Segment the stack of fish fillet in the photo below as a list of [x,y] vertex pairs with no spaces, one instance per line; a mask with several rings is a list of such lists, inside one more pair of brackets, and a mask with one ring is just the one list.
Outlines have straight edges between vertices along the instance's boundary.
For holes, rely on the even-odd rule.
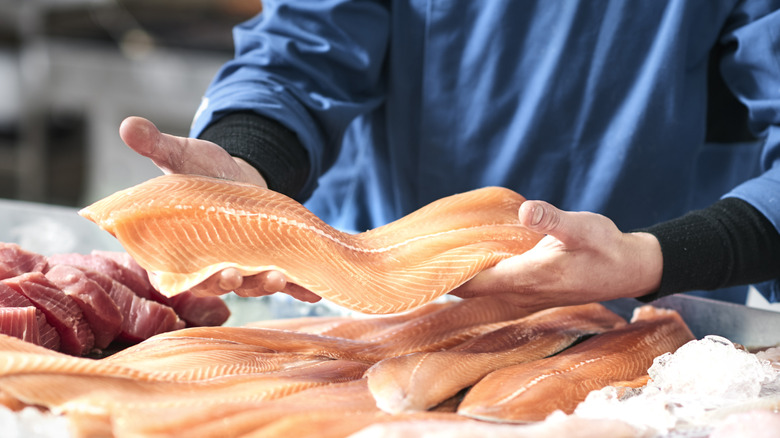
[[[74,436],[215,436],[348,436],[365,428],[404,421],[417,429],[461,422],[463,431],[500,435],[511,429],[511,436],[538,436],[539,430],[519,423],[537,422],[558,409],[568,413],[592,390],[608,385],[634,387],[643,385],[653,358],[694,339],[676,312],[646,307],[640,308],[629,323],[598,304],[553,308],[530,314],[492,298],[480,298],[455,302],[433,302],[408,313],[377,317],[327,317],[264,321],[241,327],[194,327],[163,333],[101,360],[64,355],[8,336],[0,336],[0,401],[12,410],[32,406],[68,417]],[[571,426],[566,433],[578,435],[609,432],[611,436],[631,436],[636,431],[620,422],[592,420],[595,424]]]

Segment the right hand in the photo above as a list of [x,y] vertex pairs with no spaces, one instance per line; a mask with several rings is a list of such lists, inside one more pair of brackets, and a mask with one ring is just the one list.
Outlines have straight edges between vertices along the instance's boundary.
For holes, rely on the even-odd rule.
[[[166,174],[195,174],[248,183],[267,188],[267,183],[260,173],[252,166],[242,159],[232,156],[219,145],[205,140],[174,136],[160,132],[152,122],[140,117],[128,117],[121,123],[119,130],[120,137],[129,147],[139,154],[150,159]],[[268,271],[244,278],[237,269],[229,268],[217,273],[192,289],[193,293],[200,295],[220,295],[232,291],[241,296],[260,296],[280,292],[286,293],[301,301],[314,302],[318,301],[322,298],[296,284],[287,282],[284,275],[277,271]]]

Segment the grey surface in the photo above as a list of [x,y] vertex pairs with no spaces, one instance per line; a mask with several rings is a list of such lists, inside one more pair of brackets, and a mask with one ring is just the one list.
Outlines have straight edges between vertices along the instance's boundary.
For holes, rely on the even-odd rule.
[[18,201],[0,199],[0,241],[20,244],[26,250],[48,255],[71,252],[88,253],[94,249],[107,250],[122,250],[121,245],[109,234],[99,229],[97,225],[78,215],[78,209],[74,208]]
[[[736,304],[687,295],[673,295],[662,298],[651,303],[653,306],[673,309],[679,312],[695,336],[700,339],[707,335],[718,335],[751,349],[780,345],[780,313]],[[606,306],[627,319],[631,317],[633,309],[644,304],[638,300],[626,298],[605,302]]]

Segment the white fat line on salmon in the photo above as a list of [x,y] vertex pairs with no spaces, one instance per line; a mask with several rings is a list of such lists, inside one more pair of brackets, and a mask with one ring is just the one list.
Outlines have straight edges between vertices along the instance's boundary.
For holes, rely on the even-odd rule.
[[409,381],[411,382],[413,381],[415,376],[425,361],[431,354],[431,352],[426,352],[421,354],[419,358],[418,362],[413,368],[409,376]]
[[[490,224],[452,229],[435,233],[414,237],[398,243],[384,247],[371,249],[358,247],[345,242],[337,237],[320,228],[297,221],[297,220],[271,214],[241,211],[221,206],[214,206],[206,207],[202,205],[197,208],[210,213],[220,213],[231,216],[256,217],[261,221],[264,220],[313,232],[345,248],[356,252],[369,253],[381,253],[390,251],[409,244],[416,241],[436,237],[443,235],[464,231],[490,227],[498,225],[516,227],[520,229],[524,228],[518,224]],[[174,205],[173,208],[180,210],[194,209],[196,207],[183,205]],[[516,240],[525,240],[525,238],[520,238]]]
[[563,370],[557,370],[550,373],[540,375],[508,396],[500,400],[495,404],[499,405],[508,402],[530,389],[532,387],[548,378],[567,373],[572,371],[580,367],[603,359],[603,357],[588,359],[579,363],[575,364],[568,368]]

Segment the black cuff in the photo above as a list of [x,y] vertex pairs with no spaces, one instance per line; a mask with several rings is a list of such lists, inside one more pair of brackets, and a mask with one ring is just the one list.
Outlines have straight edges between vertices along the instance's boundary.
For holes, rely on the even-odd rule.
[[691,212],[680,218],[668,221],[639,231],[651,233],[659,240],[663,256],[663,274],[659,290],[638,299],[648,302],[667,295],[694,290],[711,290],[732,286],[762,282],[780,277],[780,234],[764,215],[747,202],[736,198],[725,198],[705,209]]
[[211,123],[201,134],[199,138],[218,144],[234,157],[241,158],[257,169],[265,179],[269,188],[295,198],[299,194],[307,179],[310,171],[310,164],[307,153],[294,132],[275,121],[252,112],[235,112],[227,115]]

